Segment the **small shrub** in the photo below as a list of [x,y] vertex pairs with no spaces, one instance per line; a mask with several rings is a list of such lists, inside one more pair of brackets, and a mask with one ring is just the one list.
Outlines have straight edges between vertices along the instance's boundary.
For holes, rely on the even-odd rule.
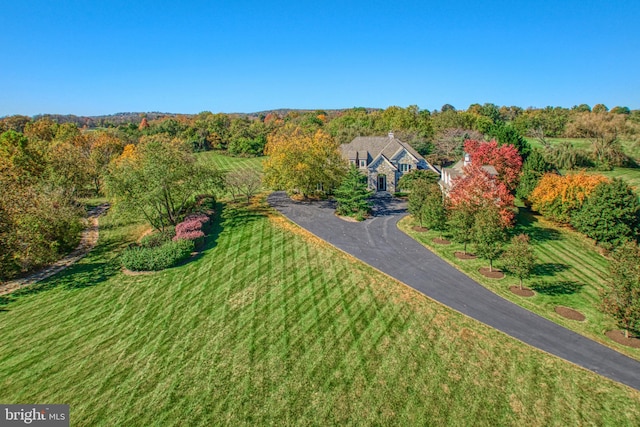
[[206,194],[202,194],[197,196],[196,197],[196,207],[200,210],[204,212],[211,212],[215,211],[216,205],[216,199],[214,195]]
[[159,271],[173,266],[184,259],[188,258],[194,249],[195,245],[192,240],[182,240],[169,241],[159,246],[151,247],[134,246],[129,248],[124,251],[121,257],[122,263],[124,267],[132,271]]
[[160,246],[167,242],[172,240],[176,233],[173,227],[162,232],[156,232],[148,235],[142,238],[139,245],[146,248],[150,248]]

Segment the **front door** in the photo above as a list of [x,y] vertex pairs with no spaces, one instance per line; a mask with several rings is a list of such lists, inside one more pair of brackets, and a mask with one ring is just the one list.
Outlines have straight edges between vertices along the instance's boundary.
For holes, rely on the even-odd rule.
[[386,175],[378,175],[378,186],[377,190],[380,191],[386,191]]

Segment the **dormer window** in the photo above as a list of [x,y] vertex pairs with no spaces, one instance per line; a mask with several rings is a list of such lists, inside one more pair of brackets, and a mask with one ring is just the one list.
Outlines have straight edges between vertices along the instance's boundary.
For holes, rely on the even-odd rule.
[[400,171],[403,172],[409,172],[411,169],[411,164],[401,163],[400,166]]
[[360,160],[360,167],[362,168],[366,167],[366,160]]

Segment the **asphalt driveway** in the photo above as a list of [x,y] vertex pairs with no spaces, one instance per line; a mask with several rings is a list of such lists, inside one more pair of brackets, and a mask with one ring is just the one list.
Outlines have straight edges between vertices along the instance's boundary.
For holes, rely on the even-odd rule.
[[397,221],[406,214],[406,205],[396,199],[377,200],[373,218],[358,223],[344,221],[334,215],[334,206],[332,202],[293,202],[283,191],[269,195],[268,202],[289,219],[325,241],[367,263],[435,300],[533,346],[609,378],[640,390],[640,362],[630,358],[526,310],[494,294],[441,259],[397,228]]

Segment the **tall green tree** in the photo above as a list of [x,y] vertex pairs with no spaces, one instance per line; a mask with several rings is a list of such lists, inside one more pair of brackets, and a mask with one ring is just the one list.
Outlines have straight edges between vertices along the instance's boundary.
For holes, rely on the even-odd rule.
[[421,227],[424,226],[425,212],[425,207],[427,199],[431,191],[431,185],[428,181],[419,179],[411,181],[411,191],[408,198],[408,211],[419,223]]
[[518,278],[521,290],[523,287],[523,279],[529,278],[531,275],[535,266],[536,258],[530,243],[529,235],[521,234],[512,238],[509,246],[502,255],[502,260],[506,270]]
[[523,164],[519,183],[516,189],[516,194],[519,198],[524,200],[528,198],[529,194],[534,190],[542,176],[553,169],[552,165],[548,163],[540,151],[534,148]]
[[453,241],[464,245],[463,250],[466,255],[467,246],[472,240],[471,230],[474,224],[476,211],[478,210],[471,203],[461,202],[454,206],[449,210],[448,229]]
[[599,243],[611,244],[616,246],[628,239],[637,240],[640,236],[640,204],[638,197],[627,183],[623,179],[616,178],[609,182],[603,182],[597,185],[579,210],[574,213],[571,218],[571,223],[577,230],[594,239]]
[[371,192],[367,187],[367,177],[363,174],[353,165],[352,165],[343,180],[341,184],[335,191],[334,196],[337,202],[336,211],[338,215],[346,216],[350,216],[360,220],[364,219],[371,211],[372,204],[370,200]]
[[432,230],[439,232],[441,238],[444,231],[447,231],[447,200],[442,193],[442,192],[438,184],[429,184],[429,190],[426,194],[422,208],[422,218],[426,227]]
[[640,262],[640,249],[636,243],[628,242],[614,251],[610,264],[608,287],[602,291],[602,308],[604,312],[612,316],[625,332],[625,336],[629,338],[629,330],[640,334]]
[[176,225],[187,214],[197,194],[217,192],[223,185],[222,174],[213,167],[197,162],[188,145],[169,142],[162,142],[149,139],[136,147],[127,146],[121,156],[111,163],[106,180],[107,194],[114,198],[117,206],[127,212],[143,216],[155,229],[162,230],[168,225]]
[[476,255],[489,261],[489,269],[493,272],[493,261],[499,257],[502,252],[504,243],[506,239],[506,234],[501,216],[497,207],[490,206],[485,209],[478,211],[475,216],[472,231],[472,238],[474,245]]
[[404,174],[400,179],[398,183],[398,187],[403,191],[412,191],[413,186],[419,181],[423,181],[427,184],[437,184],[440,178],[439,174],[430,170],[414,169],[409,172]]

